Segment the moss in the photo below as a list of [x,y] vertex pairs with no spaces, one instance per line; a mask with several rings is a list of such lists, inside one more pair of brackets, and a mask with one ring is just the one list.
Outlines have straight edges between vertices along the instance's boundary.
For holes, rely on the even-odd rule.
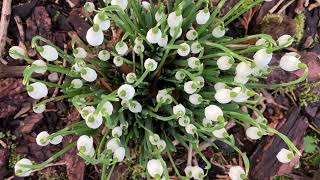
[[285,34],[290,34],[288,35],[294,36],[296,29],[296,25],[295,21],[291,18],[283,14],[267,14],[263,19],[261,25],[261,32],[266,34],[270,34],[274,39],[276,39],[281,36]]
[[311,103],[314,103],[320,101],[320,82],[317,82],[313,83],[306,83],[304,84],[300,87],[301,89],[299,96],[299,100],[301,104],[306,106],[307,105]]
[[294,36],[297,40],[298,44],[300,42],[304,35],[305,22],[306,18],[305,14],[301,13],[302,14],[297,15],[294,20],[295,20],[296,24],[296,31],[294,35]]

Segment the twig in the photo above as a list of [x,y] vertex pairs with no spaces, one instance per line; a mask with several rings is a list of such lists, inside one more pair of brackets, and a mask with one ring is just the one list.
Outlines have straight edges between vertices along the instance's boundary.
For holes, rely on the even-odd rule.
[[190,141],[189,146],[188,153],[187,166],[191,166],[192,164],[192,159],[193,155],[192,150],[192,144]]
[[0,143],[3,148],[6,149],[7,148],[7,144],[3,141],[0,139]]
[[23,49],[27,49],[25,45],[25,35],[23,27],[22,22],[19,16],[14,16],[15,21],[18,29],[20,38],[19,45],[19,46],[25,48]]
[[277,4],[276,5],[275,4],[273,8],[269,10],[270,15],[271,14],[275,12],[278,7],[282,4],[283,1],[284,3],[284,0],[279,0]]
[[[61,74],[58,81],[58,85],[61,85],[64,79],[65,75],[63,74]],[[56,87],[52,95],[52,97],[56,97],[59,91],[59,89],[60,88]],[[67,63],[68,62],[64,59],[63,58],[62,66],[65,67],[66,67]],[[68,45],[65,45],[65,50],[67,47],[66,46]]]
[[286,10],[295,0],[292,0],[289,2],[280,9],[277,13],[279,14]]
[[4,55],[3,54],[4,49],[6,44],[7,34],[8,27],[10,19],[11,13],[11,6],[12,0],[4,0],[3,2],[1,18],[0,25],[0,56]]

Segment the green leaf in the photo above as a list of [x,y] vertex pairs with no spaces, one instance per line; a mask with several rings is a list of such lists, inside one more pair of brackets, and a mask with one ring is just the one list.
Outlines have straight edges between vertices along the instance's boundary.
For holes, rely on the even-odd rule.
[[316,141],[314,138],[315,137],[309,136],[305,136],[303,140],[304,140],[304,148],[306,153],[313,153],[315,152],[317,148]]

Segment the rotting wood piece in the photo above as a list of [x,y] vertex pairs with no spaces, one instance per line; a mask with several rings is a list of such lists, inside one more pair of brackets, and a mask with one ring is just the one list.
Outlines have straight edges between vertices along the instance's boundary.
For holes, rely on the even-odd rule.
[[7,36],[7,32],[10,19],[11,13],[11,6],[12,0],[4,0],[3,3],[1,16],[0,27],[0,56],[4,55],[3,54],[6,43]]

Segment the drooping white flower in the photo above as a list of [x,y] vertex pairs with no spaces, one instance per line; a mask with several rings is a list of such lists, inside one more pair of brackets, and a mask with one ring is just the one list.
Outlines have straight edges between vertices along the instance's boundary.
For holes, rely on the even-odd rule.
[[167,15],[162,11],[164,10],[158,10],[155,15],[155,18],[158,23],[162,18],[163,18]]
[[120,147],[118,148],[114,151],[113,158],[114,160],[115,158],[117,162],[120,162],[124,160],[125,156],[125,148],[124,147]]
[[198,166],[193,166],[192,169],[192,177],[196,180],[202,180],[204,178],[205,174],[204,175],[204,170]]
[[63,136],[61,135],[57,135],[59,136],[56,136],[49,140],[50,144],[56,145],[61,143],[63,138]]
[[116,128],[115,126],[112,130],[112,136],[116,138],[119,138],[122,134],[122,128],[118,126]]
[[117,5],[118,6],[123,10],[125,10],[126,9],[128,4],[128,0],[111,0],[111,5],[115,5],[116,6]]
[[182,81],[186,76],[186,75],[183,71],[179,70],[175,73],[175,77],[178,81]]
[[284,70],[289,72],[294,71],[300,69],[300,67],[301,61],[296,56],[285,54],[280,60],[279,66]]
[[94,11],[95,10],[95,6],[93,2],[86,2],[84,6],[84,9],[85,11],[90,13]]
[[109,29],[109,28],[111,24],[111,23],[107,16],[104,12],[99,12],[101,13],[98,13],[95,15],[93,20],[94,24],[98,24],[101,30],[104,31],[108,29]]
[[253,58],[256,65],[258,67],[262,68],[267,66],[270,62],[272,58],[272,52],[270,53],[268,53],[267,49],[262,49],[258,50],[254,55]]
[[203,100],[202,96],[199,94],[193,94],[189,96],[189,100],[192,104],[197,105],[201,104]]
[[181,14],[182,13],[178,13],[175,11],[176,12],[171,12],[168,16],[167,22],[170,28],[174,28],[178,27],[182,24],[183,18]]
[[135,82],[137,79],[137,77],[135,73],[131,72],[132,73],[128,73],[126,76],[126,81],[131,84]]
[[104,35],[99,25],[95,24],[95,25],[92,26],[94,27],[89,28],[86,34],[86,39],[88,43],[92,46],[98,46],[102,44],[104,39]]
[[133,49],[136,54],[140,54],[144,52],[145,48],[143,44],[142,43],[140,44],[135,44],[133,48]]
[[179,45],[182,47],[178,48],[177,52],[179,55],[184,57],[185,56],[189,55],[190,51],[190,47],[187,43],[183,43]]
[[190,124],[190,120],[191,121],[189,116],[183,116],[179,118],[178,121],[179,125],[185,127],[189,124]]
[[197,129],[193,124],[187,124],[185,128],[185,129],[187,133],[192,135],[196,133]]
[[277,158],[279,162],[284,163],[289,163],[294,157],[294,153],[291,151],[287,149],[283,148],[278,152],[277,156],[276,154],[276,158]]
[[223,139],[221,138],[225,138],[225,134],[226,136],[228,134],[225,128],[220,128],[222,129],[215,130],[212,132],[215,137]]
[[82,69],[81,72],[81,76],[84,80],[88,82],[92,82],[96,80],[97,78],[97,74],[95,70],[91,68],[87,67],[86,67]]
[[133,86],[128,84],[123,84],[122,87],[121,85],[117,91],[118,96],[122,99],[125,100],[130,100],[134,97],[135,93],[135,90]]
[[48,61],[54,61],[58,59],[58,54],[57,50],[53,47],[49,45],[45,45],[43,46],[38,46],[37,49],[41,56]]
[[223,117],[223,112],[220,107],[219,107],[215,105],[210,105],[206,107],[205,110],[205,118],[211,121],[218,121],[219,119],[219,117]]
[[113,59],[113,63],[114,63],[116,67],[118,67],[122,66],[124,62],[122,57],[120,56],[115,56]]
[[232,180],[243,180],[245,177],[245,172],[242,167],[238,166],[232,166],[230,169],[228,174],[231,179]]
[[261,38],[262,39],[258,39],[255,44],[256,46],[267,45],[267,41],[265,39]]
[[205,81],[203,77],[204,76],[199,76],[195,77],[194,81],[196,82],[197,86],[197,88],[201,89],[202,87],[203,89]]
[[193,54],[197,54],[201,52],[202,48],[201,44],[197,41],[195,43],[194,41],[191,45],[191,51]]
[[96,115],[93,113],[89,115],[87,119],[85,119],[86,124],[89,128],[93,129],[97,129],[98,128],[102,125],[103,121],[103,118],[101,113],[98,113],[98,115]]
[[149,71],[153,71],[156,70],[156,69],[158,65],[158,64],[154,59],[148,58],[144,63],[144,65],[145,69]]
[[181,117],[185,115],[186,111],[185,107],[181,104],[179,104],[174,106],[173,107],[173,114],[179,117]]
[[245,77],[250,75],[252,73],[251,64],[245,62],[241,62],[237,65],[236,70],[236,74],[237,76],[241,76]]
[[201,64],[200,60],[198,58],[194,57],[191,57],[187,59],[188,65],[191,69],[195,69],[199,68],[199,67]]
[[45,62],[42,60],[36,60],[31,64],[33,65],[37,68],[33,71],[40,74],[44,74],[47,70],[47,66],[46,62]]
[[168,35],[164,35],[164,33],[159,40],[158,43],[158,45],[161,47],[166,47],[168,43]]
[[75,58],[79,58],[82,59],[86,58],[87,54],[86,50],[85,49],[81,47],[76,47],[78,48],[73,49],[73,54]]
[[163,171],[163,167],[161,161],[157,159],[151,159],[153,160],[149,160],[147,164],[147,168],[148,172],[149,173],[151,177],[155,177],[157,176],[161,177],[161,174],[162,176],[164,169]]
[[73,79],[71,82],[71,86],[74,88],[78,89],[82,87],[83,85],[83,84],[82,80],[78,79]]
[[256,140],[261,138],[262,133],[260,129],[256,127],[250,127],[246,129],[246,133],[245,131],[247,137],[253,140]]
[[225,28],[222,27],[222,26],[218,26],[214,28],[212,32],[212,35],[216,38],[220,38],[224,36],[226,32]]
[[166,104],[171,104],[172,102],[172,96],[169,94],[168,93],[166,89],[158,91],[158,93],[156,97],[156,99],[157,103]]
[[142,105],[137,101],[130,101],[129,104],[128,109],[129,107],[129,110],[133,113],[140,113],[142,110]]
[[249,80],[249,77],[247,76],[236,75],[234,78],[234,82],[242,84],[246,84]]
[[48,138],[49,134],[47,131],[43,131],[39,133],[36,138],[36,143],[40,146],[47,146],[50,142]]
[[185,173],[187,177],[191,178],[192,177],[193,167],[194,166],[187,166],[184,170]]
[[106,147],[107,145],[107,149],[113,151],[111,152],[116,152],[114,151],[120,147],[120,139],[118,138],[113,138],[108,141]]
[[214,85],[214,89],[217,91],[220,89],[224,89],[228,86],[224,83],[222,82],[218,82]]
[[[182,34],[182,28],[176,27],[178,28],[170,28],[169,33],[171,37],[179,38]],[[176,36],[175,37],[176,30],[177,31],[178,31]]]
[[184,83],[184,91],[189,94],[192,94],[196,92],[197,90],[197,84],[193,81],[188,81]]
[[111,116],[113,111],[113,106],[111,102],[107,101],[103,104],[101,111],[101,112],[103,116],[108,115],[106,116]]
[[41,105],[33,106],[33,111],[36,113],[43,113],[45,111],[46,107],[46,105],[44,104],[39,104]]
[[232,89],[231,93],[235,95],[232,98],[233,101],[236,102],[240,103],[243,102],[247,101],[250,97],[248,94],[249,90],[245,89],[243,89],[240,87],[236,87]]
[[24,55],[25,57],[27,53],[26,54],[26,50],[18,46],[13,46],[9,49],[8,53],[9,52],[10,57],[12,57],[14,59],[23,59]]
[[163,140],[159,140],[157,144],[156,145],[159,150],[162,151],[166,148],[166,142]]
[[155,27],[151,29],[147,32],[147,36],[146,37],[149,43],[154,44],[158,43],[160,40],[162,35],[161,30],[157,27]]
[[143,44],[143,39],[140,37],[136,37],[134,41],[134,44]]
[[233,59],[231,57],[227,56],[223,56],[221,57],[217,60],[218,69],[219,68],[221,70],[228,70],[232,67],[233,63]]
[[203,25],[204,24],[208,21],[210,17],[210,13],[208,8],[206,7],[205,9],[199,10],[196,16],[196,21],[199,25]]
[[124,130],[126,130],[129,126],[128,122],[126,121],[124,121],[120,123],[120,127]]
[[221,89],[217,91],[216,92],[215,96],[214,96],[217,101],[222,104],[226,104],[230,102],[232,99],[231,95],[230,97],[231,90],[227,89]]
[[48,89],[46,85],[40,82],[37,82],[33,83],[27,86],[27,91],[29,96],[35,99],[40,99],[47,96],[48,92]]
[[25,177],[30,176],[30,175],[32,171],[32,169],[27,167],[23,167],[29,165],[33,165],[33,163],[28,159],[24,158],[22,159],[21,159],[15,164],[14,169],[15,175],[19,177]]
[[94,113],[95,109],[95,107],[93,106],[86,106],[84,107],[83,107],[80,113],[81,117],[84,119],[88,119],[91,114]]
[[188,31],[186,35],[186,38],[191,41],[192,41],[198,38],[198,34],[196,30],[192,29]]
[[202,123],[204,127],[207,127],[212,125],[212,121],[206,118],[203,118]]
[[279,46],[287,47],[291,45],[292,44],[294,40],[293,37],[292,37],[289,35],[282,35],[282,36],[278,38],[277,42]]
[[117,43],[115,47],[116,50],[119,55],[121,56],[125,55],[128,51],[128,47],[126,43],[122,41],[121,41]]
[[98,54],[98,58],[103,61],[105,61],[109,60],[111,56],[109,51],[105,50],[101,50]]
[[160,138],[158,134],[153,134],[149,136],[149,140],[152,145],[157,145],[157,144],[160,140]]
[[94,155],[93,138],[91,136],[83,135],[82,136],[81,135],[77,141],[77,148],[79,152],[85,155],[92,157]]

